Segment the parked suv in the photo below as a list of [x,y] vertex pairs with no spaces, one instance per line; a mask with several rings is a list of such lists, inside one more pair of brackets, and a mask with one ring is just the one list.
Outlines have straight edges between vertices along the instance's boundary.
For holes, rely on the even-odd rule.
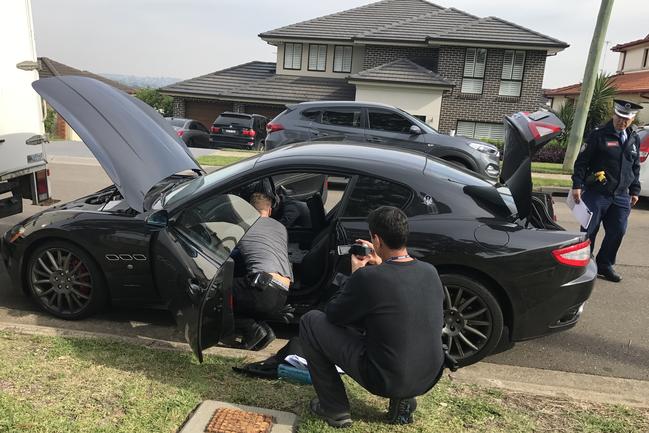
[[263,150],[267,133],[266,128],[268,121],[266,117],[256,114],[251,114],[228,112],[224,112],[216,118],[210,130],[210,142],[213,147],[232,147],[256,150]]
[[453,137],[439,133],[432,127],[402,110],[384,104],[345,101],[341,102],[327,101],[329,102],[307,102],[289,106],[267,125],[266,149],[270,149],[291,143],[318,140],[322,137],[343,138],[347,140],[392,145],[420,151],[446,160],[492,178],[497,178],[499,173],[499,151],[495,146],[465,137]]

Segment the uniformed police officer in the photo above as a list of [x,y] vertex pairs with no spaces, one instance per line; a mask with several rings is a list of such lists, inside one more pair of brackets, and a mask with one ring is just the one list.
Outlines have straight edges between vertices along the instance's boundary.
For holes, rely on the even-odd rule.
[[601,222],[604,227],[605,235],[596,259],[598,270],[598,275],[612,282],[620,282],[622,277],[614,271],[616,255],[626,230],[628,217],[632,206],[637,203],[641,187],[639,180],[639,138],[635,130],[630,127],[635,116],[642,107],[637,104],[622,100],[614,100],[614,117],[606,124],[594,130],[585,141],[575,162],[572,178],[572,196],[578,204],[582,199],[592,213],[592,218],[587,228],[582,227],[582,231],[586,231],[591,242],[591,252]]

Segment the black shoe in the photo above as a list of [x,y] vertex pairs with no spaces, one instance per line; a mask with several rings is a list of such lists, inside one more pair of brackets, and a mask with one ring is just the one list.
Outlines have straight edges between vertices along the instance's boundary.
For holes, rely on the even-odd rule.
[[242,337],[241,348],[247,350],[253,350],[257,346],[261,344],[266,338],[268,333],[266,329],[258,323],[252,320],[244,331]]
[[311,412],[324,420],[330,426],[337,428],[344,428],[352,426],[352,420],[350,414],[345,412],[336,414],[334,413],[328,413],[321,407],[318,397],[311,399],[310,406]]
[[270,343],[276,339],[273,329],[265,322],[260,322],[259,324],[264,330],[266,334],[259,342],[252,347],[252,351],[257,351],[262,350],[267,347]]
[[413,414],[417,407],[417,402],[415,398],[409,398],[405,399],[390,399],[388,411],[388,422],[392,424],[409,424],[414,422]]
[[598,269],[597,274],[607,280],[616,283],[621,281],[622,279],[620,275],[616,273],[612,267],[599,267],[598,265]]

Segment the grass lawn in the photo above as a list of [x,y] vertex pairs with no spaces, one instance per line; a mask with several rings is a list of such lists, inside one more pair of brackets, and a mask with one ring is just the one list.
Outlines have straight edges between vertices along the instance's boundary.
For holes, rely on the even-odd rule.
[[[302,417],[301,433],[336,431],[308,414],[307,403],[314,394],[311,386],[241,377],[230,370],[242,360],[207,356],[205,364],[199,365],[189,353],[152,349],[104,340],[28,336],[0,331],[0,432],[60,433],[75,432],[174,432],[198,403],[207,398],[294,412]],[[616,406],[590,404],[567,400],[544,398],[454,383],[445,378],[427,395],[421,398],[414,425],[396,427],[380,422],[388,401],[370,395],[347,379],[355,422],[349,433],[426,432],[600,432],[613,433],[649,431],[649,411]]]
[[532,176],[533,187],[551,186],[560,187],[571,187],[572,183],[570,179],[548,178],[543,178]]
[[557,163],[532,162],[532,171],[538,173],[561,174],[566,174],[568,175],[572,174],[571,171],[563,170],[563,164]]
[[202,165],[207,166],[223,166],[231,164],[247,158],[253,155],[251,151],[249,154],[244,154],[241,156],[229,156],[211,155],[201,156],[197,158],[198,162]]

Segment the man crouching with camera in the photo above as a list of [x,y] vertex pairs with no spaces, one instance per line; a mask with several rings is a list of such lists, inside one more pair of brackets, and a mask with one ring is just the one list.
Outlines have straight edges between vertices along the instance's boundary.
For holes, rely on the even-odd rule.
[[336,365],[363,387],[373,394],[389,398],[388,421],[397,424],[411,423],[417,405],[415,397],[429,391],[441,377],[444,366],[444,355],[442,347],[443,307],[443,286],[433,265],[411,258],[406,248],[409,233],[407,216],[400,210],[394,207],[383,206],[370,213],[368,220],[371,242],[360,240],[356,242],[372,248],[367,256],[352,255],[352,275],[325,307],[324,312],[314,310],[304,315],[300,322],[300,338],[317,397],[310,402],[311,411],[334,427],[346,427],[351,425],[350,407],[343,383],[336,369]]

